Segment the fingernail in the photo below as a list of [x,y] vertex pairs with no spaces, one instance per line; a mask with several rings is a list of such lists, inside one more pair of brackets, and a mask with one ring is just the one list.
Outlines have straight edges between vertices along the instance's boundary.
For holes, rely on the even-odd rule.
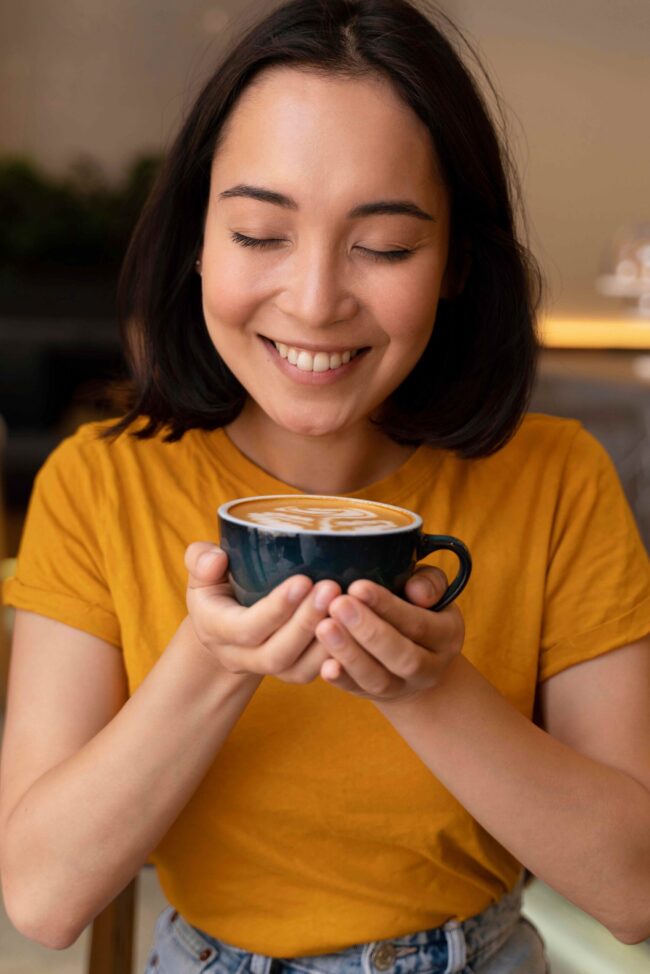
[[323,633],[321,637],[325,642],[333,648],[343,645],[344,639],[341,633],[338,629],[328,627]]
[[338,614],[343,622],[347,625],[348,624],[353,625],[359,622],[359,615],[357,610],[353,603],[345,601],[341,604],[338,611]]
[[316,609],[323,610],[327,608],[334,595],[331,585],[324,585],[317,589],[314,596],[314,605]]
[[202,571],[206,571],[213,567],[215,557],[217,554],[217,549],[215,548],[203,552],[199,557],[197,563],[197,567]]
[[363,586],[359,588],[353,583],[352,583],[355,587],[353,591],[351,590],[352,586],[348,589],[349,593],[367,605],[370,606],[374,604],[376,599],[375,592],[369,587]]
[[421,578],[413,583],[413,587],[415,587],[415,594],[422,599],[431,599],[435,594],[433,586],[427,579]]
[[306,579],[302,578],[301,579],[297,579],[290,584],[287,594],[288,601],[294,604],[300,602],[306,595],[309,589],[309,583]]

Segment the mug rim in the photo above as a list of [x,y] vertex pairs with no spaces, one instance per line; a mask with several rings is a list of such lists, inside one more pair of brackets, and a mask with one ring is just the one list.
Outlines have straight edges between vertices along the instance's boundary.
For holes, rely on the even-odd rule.
[[[321,536],[342,537],[382,536],[421,529],[423,522],[421,516],[415,512],[389,503],[376,501],[365,498],[349,498],[343,495],[311,494],[296,493],[290,494],[255,495],[236,498],[221,504],[217,511],[219,517],[234,524],[276,535],[308,534]],[[347,500],[361,504],[365,503],[403,512],[413,516],[413,523],[388,529],[383,529],[377,532],[344,530],[338,531],[314,530],[297,526],[289,526],[285,529],[274,528],[246,520],[230,513],[229,508],[234,505],[245,502],[260,500],[305,498],[310,497],[322,499]]]

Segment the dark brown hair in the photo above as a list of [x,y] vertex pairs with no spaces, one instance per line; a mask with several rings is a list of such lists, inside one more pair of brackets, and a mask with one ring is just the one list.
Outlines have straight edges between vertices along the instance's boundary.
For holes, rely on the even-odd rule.
[[[516,430],[529,403],[537,358],[535,315],[541,299],[541,275],[535,259],[517,237],[516,216],[521,194],[502,129],[493,121],[480,87],[451,41],[459,39],[480,66],[478,57],[453,22],[434,5],[412,0],[291,0],[261,16],[231,43],[196,100],[168,153],[130,241],[118,284],[118,315],[130,374],[122,417],[101,432],[106,438],[120,434],[140,415],[148,420],[134,435],[146,439],[167,426],[163,439],[175,442],[190,428],[216,429],[235,420],[248,394],[219,355],[208,334],[202,310],[200,279],[195,269],[209,193],[211,162],[223,139],[224,125],[243,90],[261,70],[280,65],[353,79],[382,77],[429,129],[451,206],[450,265],[460,286],[457,296],[440,300],[430,342],[415,367],[386,401],[374,423],[385,435],[402,444],[430,443],[468,457],[485,456],[503,446]],[[486,83],[500,106],[496,90],[481,66]]]

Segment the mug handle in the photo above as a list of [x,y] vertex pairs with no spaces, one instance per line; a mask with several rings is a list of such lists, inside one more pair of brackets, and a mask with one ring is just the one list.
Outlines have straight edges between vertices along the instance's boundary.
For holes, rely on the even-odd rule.
[[450,550],[458,557],[460,564],[458,573],[441,598],[437,603],[429,608],[433,611],[439,611],[451,603],[464,589],[470,576],[472,568],[472,559],[469,551],[463,542],[452,536],[420,533],[417,539],[416,554],[417,562],[434,551],[441,550]]

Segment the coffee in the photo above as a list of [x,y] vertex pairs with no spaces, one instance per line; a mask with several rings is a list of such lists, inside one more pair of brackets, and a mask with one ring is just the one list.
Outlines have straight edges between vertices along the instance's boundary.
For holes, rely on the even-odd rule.
[[376,502],[338,497],[298,495],[292,496],[257,498],[230,506],[229,513],[234,517],[274,531],[293,530],[309,532],[359,534],[384,532],[413,526],[415,522],[413,515],[406,511]]
[[264,597],[291,575],[306,574],[314,583],[324,579],[336,580],[343,592],[357,579],[368,579],[401,596],[417,561],[438,550],[451,550],[459,559],[459,571],[446,591],[432,608],[435,612],[445,607],[463,590],[471,571],[471,556],[463,542],[452,536],[423,533],[421,515],[407,509],[362,498],[300,493],[244,497],[225,502],[218,509],[220,544],[229,559],[228,579],[238,603],[248,607]]

